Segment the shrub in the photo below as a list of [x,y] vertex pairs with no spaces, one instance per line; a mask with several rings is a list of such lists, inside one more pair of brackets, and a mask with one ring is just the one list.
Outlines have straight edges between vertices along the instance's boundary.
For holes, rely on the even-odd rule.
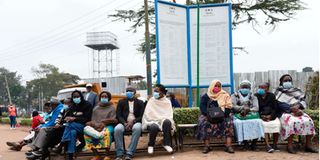
[[305,110],[306,113],[313,119],[315,127],[316,133],[317,138],[319,135],[319,110]]
[[21,118],[21,123],[20,124],[24,126],[31,126],[32,120],[31,118],[23,118],[22,120]]
[[10,122],[9,118],[5,117],[4,116],[1,120],[1,123],[6,124],[10,124]]

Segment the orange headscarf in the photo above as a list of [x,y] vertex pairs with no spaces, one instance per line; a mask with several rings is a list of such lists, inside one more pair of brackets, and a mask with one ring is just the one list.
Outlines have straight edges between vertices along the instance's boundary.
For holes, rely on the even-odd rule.
[[219,106],[224,110],[224,108],[231,108],[232,106],[231,98],[230,96],[226,91],[222,90],[222,86],[219,92],[218,93],[214,93],[213,90],[215,86],[219,81],[220,85],[222,83],[218,80],[213,80],[210,85],[207,92],[208,97],[213,100],[218,102]]

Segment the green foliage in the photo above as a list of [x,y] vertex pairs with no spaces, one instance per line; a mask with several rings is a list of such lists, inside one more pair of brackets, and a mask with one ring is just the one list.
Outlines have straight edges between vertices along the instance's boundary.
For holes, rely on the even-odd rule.
[[1,123],[6,124],[10,124],[10,119],[8,117],[4,117],[1,119]]
[[2,112],[2,117],[7,117],[8,115],[8,113],[6,112]]
[[194,108],[180,108],[174,109],[173,117],[175,122],[175,124],[196,124],[200,115],[200,111],[199,108],[192,107]]
[[21,123],[20,124],[24,126],[31,126],[32,122],[32,119],[30,118],[23,118],[22,120],[21,118]]
[[319,109],[319,72],[315,72],[315,75],[310,77],[309,78],[308,82],[306,86],[306,94],[308,98],[307,101],[308,105],[310,109]]

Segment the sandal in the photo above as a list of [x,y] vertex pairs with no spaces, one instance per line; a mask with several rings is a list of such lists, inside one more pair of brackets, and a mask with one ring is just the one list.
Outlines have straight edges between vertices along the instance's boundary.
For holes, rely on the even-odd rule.
[[293,148],[295,147],[287,147],[287,149],[288,153],[295,154],[298,152]]
[[234,151],[232,147],[230,146],[227,147],[226,146],[224,151],[228,153],[234,153]]
[[305,152],[316,153],[320,152],[315,148],[311,147],[306,147],[305,150]]

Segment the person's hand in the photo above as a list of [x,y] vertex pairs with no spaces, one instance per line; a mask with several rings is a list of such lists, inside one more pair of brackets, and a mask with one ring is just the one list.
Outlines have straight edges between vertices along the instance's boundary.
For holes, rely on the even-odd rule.
[[131,130],[131,125],[129,123],[125,123],[125,130],[127,131]]
[[95,129],[100,132],[104,129],[105,126],[104,123],[99,123],[98,125],[97,123]]
[[56,129],[60,128],[60,125],[57,125],[53,126],[54,129]]
[[250,108],[247,106],[246,105],[243,109],[246,113],[250,112]]
[[66,117],[65,120],[67,122],[71,122],[75,120],[75,117]]

